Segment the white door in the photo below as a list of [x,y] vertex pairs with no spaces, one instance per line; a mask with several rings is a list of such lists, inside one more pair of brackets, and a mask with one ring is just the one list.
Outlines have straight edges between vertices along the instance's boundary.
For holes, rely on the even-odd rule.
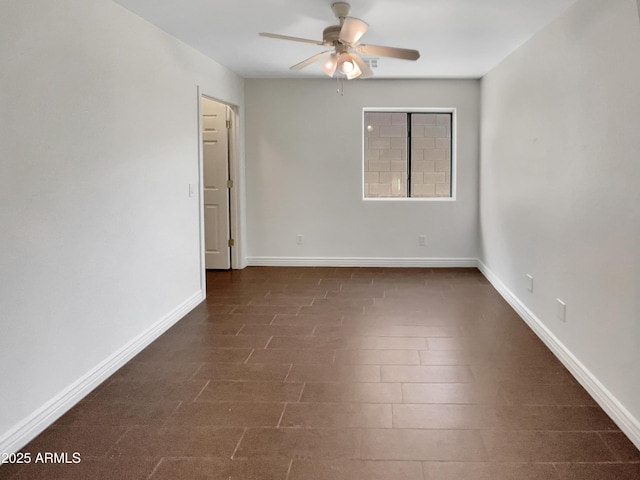
[[227,112],[228,107],[212,100],[202,97],[203,178],[204,198],[205,260],[205,269],[227,269],[231,268],[229,241],[230,237],[229,216],[229,191],[227,183],[229,179]]

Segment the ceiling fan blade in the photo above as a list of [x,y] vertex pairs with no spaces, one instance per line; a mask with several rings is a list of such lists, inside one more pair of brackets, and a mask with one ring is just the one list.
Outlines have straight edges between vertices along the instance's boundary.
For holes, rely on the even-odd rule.
[[351,54],[351,55],[356,64],[359,68],[361,72],[360,78],[364,79],[369,78],[373,76],[373,71],[371,70],[360,56],[354,53]]
[[339,34],[339,39],[342,43],[350,45],[356,44],[368,29],[368,24],[362,20],[354,17],[345,17],[342,27]]
[[361,44],[354,47],[358,52],[368,55],[389,57],[415,61],[420,57],[420,53],[416,50],[392,47],[372,45],[367,45]]
[[331,54],[332,53],[331,49],[326,51],[322,52],[311,57],[297,64],[290,67],[290,70],[296,71],[306,67],[306,66],[310,65],[315,62],[321,58]]
[[260,32],[259,35],[265,37],[286,40],[299,42],[308,43],[319,45],[326,45],[325,42],[321,41],[314,40],[282,35],[276,34]]

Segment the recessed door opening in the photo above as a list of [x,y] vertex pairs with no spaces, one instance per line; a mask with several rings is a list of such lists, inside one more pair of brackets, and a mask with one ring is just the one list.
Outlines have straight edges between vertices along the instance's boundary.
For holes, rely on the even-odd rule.
[[203,270],[232,268],[232,250],[236,231],[232,217],[234,202],[230,192],[233,187],[232,166],[235,161],[237,134],[231,129],[236,117],[235,112],[231,107],[204,95],[199,95],[200,103],[200,151],[201,163],[200,167],[202,191],[200,201],[202,232],[201,236],[203,263]]

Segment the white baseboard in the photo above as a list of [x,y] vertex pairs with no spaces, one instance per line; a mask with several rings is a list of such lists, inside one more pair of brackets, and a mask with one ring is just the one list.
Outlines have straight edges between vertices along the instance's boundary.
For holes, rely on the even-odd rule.
[[640,450],[640,423],[590,371],[546,326],[543,322],[532,313],[521,300],[516,297],[482,261],[478,260],[478,268],[494,287],[536,334],[556,356],[627,436]]
[[246,257],[247,266],[317,266],[340,267],[405,267],[428,268],[477,267],[477,260],[474,258],[378,258],[356,257]]
[[132,340],[81,377],[37,410],[0,438],[0,452],[9,453],[17,452],[32,440],[89,393],[151,343],[205,299],[204,291],[198,291],[141,334]]

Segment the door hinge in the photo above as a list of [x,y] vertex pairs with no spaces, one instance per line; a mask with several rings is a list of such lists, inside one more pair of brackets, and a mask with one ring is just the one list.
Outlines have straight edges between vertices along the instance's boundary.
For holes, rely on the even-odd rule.
[[235,243],[234,239],[229,239],[228,241],[228,245],[229,247],[233,247]]
[[229,129],[231,128],[231,120],[226,120],[226,128]]
[[227,183],[227,188],[232,188],[233,186],[233,180],[228,180]]

